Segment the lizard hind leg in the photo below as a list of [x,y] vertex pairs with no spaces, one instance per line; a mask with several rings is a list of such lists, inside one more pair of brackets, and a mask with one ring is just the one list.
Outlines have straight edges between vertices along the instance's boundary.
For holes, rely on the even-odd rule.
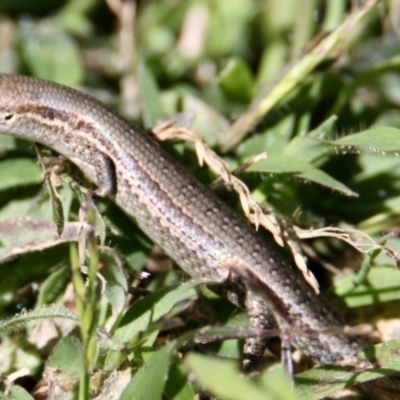
[[272,313],[263,300],[259,297],[255,295],[248,289],[244,303],[249,319],[249,327],[260,334],[247,339],[245,342],[243,352],[243,363],[242,367],[244,372],[249,374],[259,372],[262,366],[264,353],[270,342],[270,338],[265,336],[266,331],[274,331],[278,328],[276,322]]
[[[217,287],[211,286],[214,290],[222,295],[226,298],[233,304],[240,308],[244,308],[249,319],[249,329],[250,333],[244,344],[243,351],[242,369],[245,374],[249,375],[258,374],[266,364],[264,354],[271,341],[271,337],[268,333],[278,332],[278,328],[274,317],[270,309],[262,298],[251,291],[240,279],[235,279],[236,275],[232,275],[225,283]],[[280,336],[278,333],[273,336]]]

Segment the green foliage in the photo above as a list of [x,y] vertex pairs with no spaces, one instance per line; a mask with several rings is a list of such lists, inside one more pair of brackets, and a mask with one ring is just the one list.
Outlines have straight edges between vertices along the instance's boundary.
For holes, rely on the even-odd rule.
[[261,377],[251,381],[238,374],[237,364],[231,361],[215,359],[196,354],[189,354],[186,358],[185,362],[189,369],[195,373],[198,380],[208,390],[214,393],[220,398],[232,400],[245,400],[250,398],[256,400],[277,400],[281,399],[292,400],[298,399],[294,393],[286,376],[281,368],[272,368]]
[[[18,1],[0,2],[0,72],[27,74],[82,88],[148,130],[165,118],[177,118],[176,126],[188,126],[234,168],[265,151],[269,157],[251,166],[240,175],[258,201],[282,219],[307,229],[329,226],[351,226],[376,237],[398,230],[400,203],[400,111],[399,46],[395,23],[399,10],[396,0],[371,0],[352,10],[346,0],[285,0],[183,1],[121,2],[126,8],[110,10],[104,0]],[[182,283],[183,275],[179,270],[166,268],[157,256],[150,255],[151,243],[112,203],[104,199],[93,206],[77,183],[91,187],[75,168],[60,175],[63,187],[53,180],[46,181],[50,190],[44,190],[41,169],[36,164],[32,144],[0,134],[0,314],[1,352],[0,374],[4,377],[26,366],[30,377],[62,392],[63,398],[146,399],[190,400],[202,389],[222,399],[315,399],[343,387],[400,369],[394,355],[398,342],[384,343],[358,357],[373,358],[380,369],[360,373],[338,366],[323,366],[297,374],[293,390],[280,367],[269,368],[257,378],[247,379],[240,374],[240,328],[246,325],[246,315],[207,289],[192,282]],[[378,303],[381,315],[398,317],[400,277],[392,257],[373,249],[363,257],[349,251],[347,246],[331,239],[319,238],[306,242],[318,260],[348,267],[324,291],[343,310],[348,307],[361,314],[356,321],[371,323],[378,317],[372,312]],[[207,170],[199,168],[191,145],[180,143],[166,147],[201,180],[209,184],[215,177]],[[33,392],[3,378],[0,396],[15,400],[32,399]],[[198,343],[198,337],[228,338],[224,343]],[[400,252],[399,239],[391,237],[387,245]],[[149,280],[139,274],[145,266],[154,271]],[[226,196],[233,207],[239,208],[234,196]],[[35,332],[47,321],[46,334]]]
[[120,343],[125,344],[132,342],[140,332],[145,332],[151,326],[150,324],[157,321],[170,312],[173,306],[179,302],[184,301],[194,296],[193,283],[188,283],[173,287],[170,286],[149,295],[132,305],[125,313],[115,333],[115,340]]
[[343,387],[348,386],[349,382],[354,383],[360,383],[387,375],[399,370],[400,365],[399,359],[395,356],[398,350],[399,343],[398,339],[393,341],[375,346],[362,352],[358,357],[360,361],[367,360],[377,362],[375,368],[364,371],[360,371],[356,373],[347,367],[331,366],[321,366],[300,374],[295,377],[295,383],[305,383],[298,386],[296,391],[300,398],[304,400],[317,400]]
[[36,185],[42,182],[42,178],[40,173],[40,169],[36,166],[33,160],[25,159],[14,159],[10,160],[5,160],[0,163],[0,168],[8,173],[3,175],[0,184],[0,190],[10,189],[16,187],[31,185]]
[[34,310],[17,315],[7,319],[2,320],[0,324],[0,335],[10,331],[14,331],[21,330],[27,324],[31,321],[36,320],[47,318],[67,318],[76,321],[76,315],[67,309],[57,306],[46,306]]
[[121,400],[148,400],[162,398],[164,390],[164,386],[170,362],[170,356],[171,350],[166,345],[160,349],[154,352],[149,358],[145,364],[136,374],[124,390],[121,397]]

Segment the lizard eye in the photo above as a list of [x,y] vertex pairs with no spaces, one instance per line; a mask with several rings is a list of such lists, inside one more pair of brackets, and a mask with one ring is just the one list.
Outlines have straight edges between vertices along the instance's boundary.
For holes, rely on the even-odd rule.
[[6,114],[4,117],[5,120],[7,121],[13,118],[14,115],[12,114]]

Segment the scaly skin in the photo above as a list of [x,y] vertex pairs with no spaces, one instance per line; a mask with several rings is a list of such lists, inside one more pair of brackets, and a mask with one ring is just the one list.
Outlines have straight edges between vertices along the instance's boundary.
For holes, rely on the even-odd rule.
[[[347,362],[360,350],[360,343],[350,336],[328,332],[331,327],[339,327],[343,324],[330,307],[323,302],[303,280],[296,270],[285,262],[273,246],[258,235],[248,223],[239,217],[216,196],[196,180],[150,138],[113,111],[95,99],[72,89],[46,81],[20,76],[0,74],[0,131],[9,134],[46,145],[72,160],[98,186],[97,193],[103,196],[108,195],[137,223],[140,228],[191,276],[206,283],[239,282],[244,288],[244,301],[253,326],[264,328],[268,326],[269,308],[280,328],[296,330],[292,343],[313,360],[322,364]],[[263,289],[252,291],[252,281]],[[253,339],[247,349],[251,353],[252,346],[257,347]],[[312,330],[316,335],[301,335]]]

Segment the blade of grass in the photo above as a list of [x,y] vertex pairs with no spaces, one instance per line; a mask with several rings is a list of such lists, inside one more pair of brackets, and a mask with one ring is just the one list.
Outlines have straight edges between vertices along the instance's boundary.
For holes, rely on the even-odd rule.
[[319,64],[330,56],[338,47],[348,35],[350,30],[362,20],[377,4],[378,0],[369,0],[365,4],[358,12],[352,15],[340,26],[322,40],[314,48],[291,67],[276,84],[263,96],[252,103],[244,114],[236,121],[220,143],[222,150],[228,150],[240,142],[245,135],[276,105],[288,94],[300,84]]

